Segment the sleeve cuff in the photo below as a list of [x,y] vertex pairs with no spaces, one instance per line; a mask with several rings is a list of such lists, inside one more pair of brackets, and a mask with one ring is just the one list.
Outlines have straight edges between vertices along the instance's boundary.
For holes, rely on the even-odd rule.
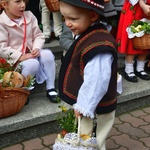
[[95,113],[91,112],[86,111],[89,109],[87,107],[87,110],[85,110],[85,109],[81,107],[80,107],[77,103],[73,105],[73,108],[82,114],[83,114],[83,116],[92,118],[93,120],[94,116],[94,114]]

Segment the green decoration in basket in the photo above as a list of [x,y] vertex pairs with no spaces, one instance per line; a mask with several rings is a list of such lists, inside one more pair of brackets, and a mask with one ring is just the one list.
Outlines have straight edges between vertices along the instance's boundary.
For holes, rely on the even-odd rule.
[[134,20],[130,27],[131,27],[131,31],[134,33],[139,33],[137,32],[145,31],[143,32],[149,34],[150,32],[150,24],[147,22],[146,22],[139,20]]
[[61,129],[62,129],[60,135],[62,137],[64,137],[66,133],[71,132],[75,132],[75,131],[77,128],[74,122],[75,118],[74,111],[73,109],[68,109],[64,106],[63,105],[61,106],[57,106],[61,109],[61,113],[59,113],[56,117],[56,119]]
[[140,20],[134,20],[130,26],[126,29],[128,36],[128,38],[132,40],[132,42],[134,49],[139,50],[146,50],[150,49],[150,41],[149,43],[150,39],[150,20],[149,20],[145,18],[144,18]]

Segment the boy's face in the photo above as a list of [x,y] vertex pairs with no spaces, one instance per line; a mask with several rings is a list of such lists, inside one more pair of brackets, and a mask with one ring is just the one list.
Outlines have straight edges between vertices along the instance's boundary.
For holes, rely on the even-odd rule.
[[83,33],[89,26],[91,26],[92,23],[98,19],[98,14],[91,10],[75,6],[69,4],[64,2],[60,1],[60,10],[62,14],[63,15],[65,20],[66,26],[68,26],[73,33],[74,35],[78,35]]

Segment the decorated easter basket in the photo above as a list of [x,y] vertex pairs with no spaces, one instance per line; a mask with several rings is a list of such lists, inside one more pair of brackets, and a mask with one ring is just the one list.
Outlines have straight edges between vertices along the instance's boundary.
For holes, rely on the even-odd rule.
[[26,78],[23,77],[19,72],[21,68],[21,66],[19,63],[14,69],[14,66],[9,65],[9,63],[2,58],[0,58],[0,118],[8,117],[17,114],[23,108],[30,93],[30,89],[32,89],[32,85],[34,84],[34,79],[31,78],[31,76],[29,76]]
[[14,115],[18,113],[24,106],[26,102],[27,98],[30,93],[30,92],[20,88],[10,87],[2,87],[0,84],[0,118],[2,118]]
[[145,18],[144,18],[140,20],[134,20],[132,24],[127,28],[127,31],[129,39],[133,40],[132,41],[132,42],[134,49],[141,50],[146,50],[150,49],[150,20],[149,20]]
[[73,132],[68,133],[63,137],[65,138],[62,138],[58,136],[55,140],[55,144],[53,146],[53,150],[98,150],[97,146],[97,142],[96,137],[91,137],[87,135],[83,134],[82,136],[80,133],[80,123],[81,117],[78,117],[78,119],[75,119],[75,123],[79,122],[78,123],[78,129],[77,133]]
[[60,0],[45,0],[46,5],[50,12],[55,12],[60,10],[59,1]]

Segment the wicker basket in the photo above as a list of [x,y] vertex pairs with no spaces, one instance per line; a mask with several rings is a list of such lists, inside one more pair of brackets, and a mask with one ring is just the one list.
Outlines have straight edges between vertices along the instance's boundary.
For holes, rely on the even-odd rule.
[[24,90],[20,88],[16,88],[10,87],[4,88],[0,86],[0,118],[2,118],[14,115],[18,113],[23,107],[24,106],[28,96],[31,93],[28,91]]
[[59,0],[45,0],[46,5],[50,12],[55,12],[60,10]]
[[150,34],[146,34],[141,37],[134,37],[132,40],[133,45],[134,49],[142,50],[146,50],[150,49]]

